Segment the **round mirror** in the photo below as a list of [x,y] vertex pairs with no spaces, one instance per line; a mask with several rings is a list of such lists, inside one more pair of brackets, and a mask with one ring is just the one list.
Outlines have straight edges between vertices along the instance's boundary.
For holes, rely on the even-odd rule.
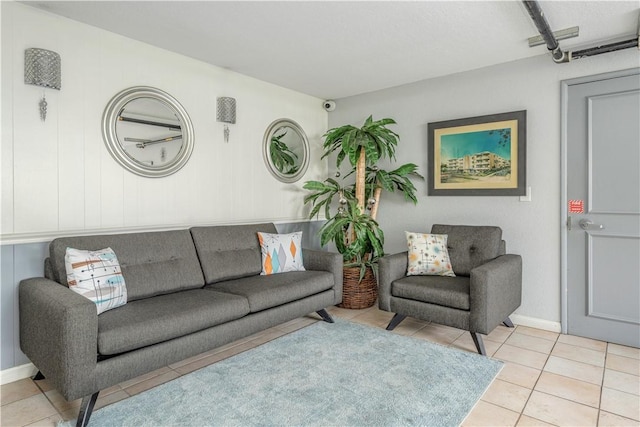
[[147,177],[163,177],[176,172],[186,164],[193,150],[194,136],[192,124],[186,111],[178,101],[167,93],[156,88],[139,86],[126,89],[115,95],[107,105],[102,118],[102,131],[105,144],[111,156],[126,169],[136,174]]
[[305,174],[309,161],[309,144],[306,134],[298,124],[292,120],[288,119],[278,119],[269,125],[264,136],[263,147],[263,157],[268,169],[275,178],[283,182],[290,183],[298,180]]

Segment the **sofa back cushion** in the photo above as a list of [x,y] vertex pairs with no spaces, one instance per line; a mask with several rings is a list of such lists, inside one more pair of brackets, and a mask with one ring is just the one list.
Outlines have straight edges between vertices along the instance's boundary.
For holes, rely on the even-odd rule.
[[432,234],[444,234],[448,235],[447,244],[451,263],[454,273],[461,276],[469,276],[472,269],[485,263],[490,260],[495,258],[500,255],[503,250],[502,236],[502,232],[501,228],[493,226],[475,226],[434,224],[431,230]]
[[207,285],[221,281],[255,275],[259,275],[262,269],[261,260],[261,251],[257,231],[268,233],[277,233],[275,226],[271,223],[222,226],[194,227],[190,229]]
[[50,256],[49,264],[55,280],[66,285],[65,253],[67,247],[89,250],[97,250],[108,247],[112,248],[118,258],[127,287],[128,301],[169,293],[181,290],[204,287],[204,280],[194,245],[189,230],[170,231],[56,238],[49,244]]

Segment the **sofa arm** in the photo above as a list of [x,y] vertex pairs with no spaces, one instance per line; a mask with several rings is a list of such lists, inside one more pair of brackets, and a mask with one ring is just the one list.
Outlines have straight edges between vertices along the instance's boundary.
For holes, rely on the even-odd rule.
[[391,283],[405,276],[407,272],[408,258],[408,251],[385,256],[378,260],[378,293],[379,309],[387,311],[391,311],[390,305],[391,289]]
[[522,260],[520,255],[509,254],[498,257],[472,270],[470,276],[470,326],[471,332],[476,332],[488,334],[519,307],[521,303],[522,281]]
[[338,304],[342,301],[343,281],[343,258],[341,254],[331,252],[307,249],[303,249],[303,264],[306,270],[318,270],[331,272],[334,277],[334,289],[336,297],[334,304]]
[[88,381],[93,381],[93,371],[96,367],[97,357],[98,316],[95,303],[56,282],[45,278],[32,278],[23,280],[19,284],[20,345],[22,350],[34,364],[55,386],[67,399],[71,400],[82,396],[75,393]]

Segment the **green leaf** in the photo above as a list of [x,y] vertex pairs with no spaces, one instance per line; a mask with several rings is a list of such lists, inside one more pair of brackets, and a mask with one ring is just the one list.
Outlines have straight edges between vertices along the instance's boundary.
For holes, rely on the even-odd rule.
[[310,219],[316,216],[319,212],[322,206],[323,205],[316,205],[314,207],[309,215],[309,217]]
[[418,166],[412,163],[407,163],[390,172],[392,174],[403,176],[412,173],[416,173],[417,167]]
[[337,168],[339,168],[343,161],[346,155],[347,154],[343,151],[340,151],[337,156],[336,163]]
[[319,191],[323,190],[327,187],[326,186],[323,182],[315,181],[307,181],[303,186],[303,188],[308,190],[315,191]]
[[380,170],[377,175],[377,179],[380,184],[381,187],[387,191],[393,192],[394,187],[393,186],[393,182],[391,178],[387,172],[383,170]]
[[383,241],[381,241],[380,237],[375,235],[375,234],[372,230],[368,229],[367,228],[367,232],[368,238],[373,248],[373,252],[374,256],[378,257],[383,255],[382,254],[384,253],[383,248]]

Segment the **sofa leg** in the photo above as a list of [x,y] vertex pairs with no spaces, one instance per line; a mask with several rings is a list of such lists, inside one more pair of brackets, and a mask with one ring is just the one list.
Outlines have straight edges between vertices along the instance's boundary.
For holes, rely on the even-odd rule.
[[35,381],[37,381],[45,379],[45,376],[40,372],[42,371],[38,371],[36,375],[32,378]]
[[479,333],[471,332],[470,332],[477,350],[479,354],[486,356],[486,353],[482,337]]
[[503,319],[503,323],[506,327],[513,328],[514,328],[514,325],[508,316],[504,321]]
[[95,404],[99,394],[99,391],[89,396],[85,396],[82,400],[78,417],[76,427],[85,427],[87,426]]
[[334,320],[331,316],[326,310],[327,309],[322,309],[316,312],[320,317],[321,317],[323,321],[330,323],[334,323]]
[[394,315],[394,316],[391,320],[386,328],[386,330],[390,331],[394,329],[406,318],[406,315],[403,315],[398,313]]

